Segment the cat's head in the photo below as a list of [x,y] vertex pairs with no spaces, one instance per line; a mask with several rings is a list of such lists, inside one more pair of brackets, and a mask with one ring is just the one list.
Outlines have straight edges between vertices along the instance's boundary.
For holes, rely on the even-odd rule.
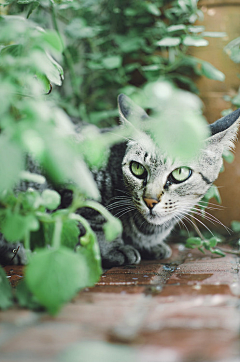
[[[154,142],[150,136],[140,131],[135,139],[129,141],[125,155],[123,159],[122,166],[123,175],[125,184],[128,191],[132,196],[132,200],[138,210],[149,223],[156,225],[162,225],[173,219],[177,221],[183,217],[204,195],[212,184],[217,178],[222,165],[222,155],[224,150],[233,148],[235,138],[236,139],[238,127],[240,122],[240,109],[227,116],[220,119],[213,124],[209,126],[210,135],[206,140],[205,144],[198,157],[187,161],[169,158]],[[136,105],[126,96],[122,94],[118,97],[120,115],[122,122],[129,122],[130,119],[148,120],[148,116],[142,108]]]

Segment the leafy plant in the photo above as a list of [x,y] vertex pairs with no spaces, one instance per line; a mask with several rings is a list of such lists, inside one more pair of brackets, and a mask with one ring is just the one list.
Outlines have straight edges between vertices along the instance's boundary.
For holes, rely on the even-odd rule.
[[221,249],[217,248],[216,247],[218,243],[223,241],[215,236],[214,236],[209,239],[207,239],[199,237],[191,237],[186,240],[186,242],[185,246],[192,249],[197,248],[203,253],[204,253],[204,250],[207,250],[214,254],[216,254],[220,256],[225,256],[225,254]]
[[35,20],[45,28],[54,27],[61,39],[59,45],[63,46],[63,67],[65,71],[65,80],[59,95],[55,92],[53,96],[61,107],[70,115],[101,125],[112,124],[112,118],[118,116],[115,108],[117,95],[121,92],[131,95],[138,93],[138,87],[146,84],[150,81],[156,81],[160,76],[180,87],[198,93],[193,77],[203,75],[212,79],[223,81],[225,76],[209,63],[188,55],[188,48],[194,46],[208,46],[207,36],[224,36],[223,32],[206,32],[204,26],[194,26],[195,20],[203,18],[203,13],[198,9],[196,0],[175,1],[157,0],[139,2],[135,0],[129,2],[125,0],[71,1],[64,0],[53,2],[49,1],[17,0],[9,1],[8,13],[20,13]]

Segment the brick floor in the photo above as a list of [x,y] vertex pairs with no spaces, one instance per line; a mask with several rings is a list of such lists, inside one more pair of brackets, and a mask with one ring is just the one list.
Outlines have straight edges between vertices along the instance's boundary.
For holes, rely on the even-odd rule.
[[[224,258],[181,248],[175,245],[171,259],[158,262],[154,261],[143,261],[140,265],[115,268],[110,269],[105,272],[96,286],[81,292],[63,308],[57,317],[52,317],[44,313],[38,313],[18,308],[0,312],[0,362],[39,362],[44,360],[51,362],[63,361],[72,362],[220,362],[240,362],[240,300],[240,265],[238,256],[229,255]],[[16,276],[22,277],[23,273],[22,269],[7,268],[9,279],[16,283]]]

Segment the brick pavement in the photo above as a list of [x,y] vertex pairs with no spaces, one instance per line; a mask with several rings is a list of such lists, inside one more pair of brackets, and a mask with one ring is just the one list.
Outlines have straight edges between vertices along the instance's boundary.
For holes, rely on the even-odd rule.
[[[65,306],[57,317],[51,317],[44,313],[38,313],[18,308],[14,308],[0,313],[0,362],[36,362],[45,361],[54,362],[58,361],[77,362],[121,362],[240,362],[240,314],[239,305],[240,287],[239,258],[234,255],[229,255],[224,258],[185,249],[175,244],[172,259],[161,261],[143,261],[140,265],[113,268],[105,272],[97,285],[78,294],[73,301]],[[11,274],[21,274],[21,270]]]

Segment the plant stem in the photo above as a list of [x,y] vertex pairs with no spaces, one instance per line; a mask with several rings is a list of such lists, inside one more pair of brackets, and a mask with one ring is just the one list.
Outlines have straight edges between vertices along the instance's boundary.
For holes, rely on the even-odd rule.
[[74,64],[72,60],[72,57],[70,53],[66,47],[65,48],[64,43],[58,26],[56,13],[53,0],[49,0],[50,2],[51,15],[54,29],[55,29],[58,34],[59,37],[62,45],[63,51],[64,52],[62,52],[66,62],[66,64],[70,74],[70,79],[74,95],[76,96],[79,101],[80,98],[80,93],[77,85],[75,79],[76,81],[76,77],[74,69]]
[[53,248],[58,249],[61,245],[61,239],[62,225],[62,221],[60,217],[56,218],[54,230],[53,236],[52,243]]
[[25,234],[24,239],[24,247],[26,250],[30,250],[30,233],[28,230]]
[[218,249],[224,253],[226,253],[240,256],[240,251],[234,250],[229,250],[221,247],[217,247],[212,249],[214,249],[214,250]]

